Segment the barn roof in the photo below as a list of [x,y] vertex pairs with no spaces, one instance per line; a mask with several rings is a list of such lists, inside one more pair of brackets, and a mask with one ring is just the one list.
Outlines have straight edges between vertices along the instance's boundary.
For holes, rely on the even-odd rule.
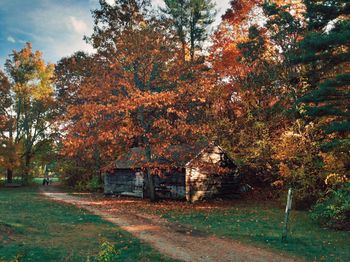
[[220,146],[214,145],[209,145],[201,150],[196,156],[186,163],[186,167],[197,169],[199,169],[203,172],[210,174],[225,174],[232,173],[232,170],[237,167],[234,162]]
[[204,147],[185,145],[172,145],[167,148],[161,155],[153,154],[151,161],[147,161],[146,152],[145,148],[140,147],[136,147],[132,148],[128,151],[120,156],[115,160],[113,164],[113,168],[124,169],[137,168],[141,168],[146,165],[159,166],[165,165],[177,167],[184,167],[186,163],[194,157]]
[[211,145],[200,145],[192,146],[185,144],[181,145],[171,145],[164,151],[162,155],[157,155],[153,154],[151,161],[147,161],[145,148],[140,147],[136,147],[132,148],[125,153],[119,156],[117,160],[112,163],[104,168],[102,169],[105,171],[116,169],[132,169],[145,167],[146,165],[155,167],[170,166],[174,167],[181,168],[188,166],[194,166],[199,164],[202,155],[216,150],[220,150],[224,153],[223,148]]

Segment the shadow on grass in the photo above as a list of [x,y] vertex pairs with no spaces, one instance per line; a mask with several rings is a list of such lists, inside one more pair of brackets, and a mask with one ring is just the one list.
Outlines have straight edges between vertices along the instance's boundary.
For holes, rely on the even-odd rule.
[[0,188],[0,258],[8,260],[14,258],[17,254],[21,257],[20,261],[85,261],[89,255],[92,260],[98,253],[101,242],[107,241],[113,244],[118,251],[120,260],[138,261],[144,258],[151,261],[169,261],[149,247],[114,225],[101,219],[100,217],[79,209],[73,206],[52,202],[40,196],[37,192],[37,187],[33,186],[31,187],[13,188]]

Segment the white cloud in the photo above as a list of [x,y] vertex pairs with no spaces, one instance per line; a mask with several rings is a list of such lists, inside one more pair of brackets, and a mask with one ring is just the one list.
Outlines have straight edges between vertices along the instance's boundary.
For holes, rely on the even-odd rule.
[[114,5],[115,4],[115,0],[106,0],[106,3],[110,5]]
[[50,3],[40,8],[35,9],[27,13],[27,20],[32,29],[30,33],[26,33],[25,36],[30,34],[30,38],[33,39],[33,48],[43,51],[44,57],[51,62],[55,62],[61,58],[68,56],[79,50],[83,51],[92,52],[94,49],[83,40],[84,35],[90,35],[93,30],[93,20],[89,8],[83,8],[78,5],[62,5]]
[[8,36],[7,39],[7,41],[12,43],[16,43],[16,41],[14,37],[10,36]]
[[88,32],[89,30],[89,26],[84,21],[77,18],[73,16],[70,17],[70,22],[73,27],[73,28],[76,33],[83,34]]

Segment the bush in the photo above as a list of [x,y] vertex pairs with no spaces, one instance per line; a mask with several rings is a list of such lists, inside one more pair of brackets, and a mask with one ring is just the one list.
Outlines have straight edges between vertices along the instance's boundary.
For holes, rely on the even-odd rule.
[[322,225],[332,228],[342,230],[350,230],[350,183],[348,182],[343,184],[340,188],[331,190],[326,194],[324,198],[320,199],[317,204],[313,207],[311,217]]
[[94,176],[88,180],[82,180],[77,182],[74,187],[76,190],[81,191],[97,192],[102,190],[103,189],[103,185],[101,182],[99,177],[98,176]]
[[91,192],[101,191],[99,190],[103,189],[103,184],[101,182],[100,178],[97,176],[92,177],[89,181],[88,181],[86,185],[86,189]]
[[118,257],[118,253],[114,246],[110,243],[106,241],[102,242],[100,247],[100,251],[97,257],[97,261],[102,262],[106,262],[115,261]]

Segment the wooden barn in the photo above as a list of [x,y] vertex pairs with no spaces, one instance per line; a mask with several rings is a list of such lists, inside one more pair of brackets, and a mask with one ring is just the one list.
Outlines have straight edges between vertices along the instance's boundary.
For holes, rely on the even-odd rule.
[[[160,166],[165,163],[172,162],[172,168],[163,169],[160,175],[153,175],[153,179],[155,186],[155,193],[158,198],[179,199],[185,199],[191,202],[218,197],[232,197],[237,196],[240,186],[240,178],[235,165],[232,161],[219,146],[208,146],[203,149],[189,152],[186,147],[176,147],[176,150],[171,150],[171,160],[158,157],[157,162]],[[145,164],[145,152],[143,148],[132,148],[130,151],[122,156],[109,167],[104,169],[104,193],[108,195],[118,195],[131,196],[145,198],[149,197],[149,189],[147,175],[142,170]],[[177,157],[180,153],[182,157]]]

